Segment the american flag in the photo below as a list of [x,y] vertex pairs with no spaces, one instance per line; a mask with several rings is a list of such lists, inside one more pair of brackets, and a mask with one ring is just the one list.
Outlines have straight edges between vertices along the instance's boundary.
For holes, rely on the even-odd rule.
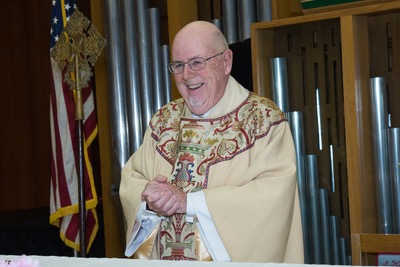
[[[78,251],[80,250],[79,237],[79,229],[78,180],[77,168],[79,163],[77,132],[77,127],[75,119],[75,109],[74,92],[63,79],[66,70],[60,71],[54,59],[50,57],[52,70],[50,81],[50,117],[52,152],[51,169],[50,216],[50,223],[60,228],[60,237],[66,245]],[[88,252],[95,238],[98,228],[98,219],[95,208],[98,202],[95,187],[89,148],[92,142],[97,135],[97,127],[93,93],[89,82],[88,87],[82,89],[84,117],[83,125],[84,141],[84,151],[86,207],[86,248]],[[76,6],[76,0],[52,0],[50,52],[56,44]]]

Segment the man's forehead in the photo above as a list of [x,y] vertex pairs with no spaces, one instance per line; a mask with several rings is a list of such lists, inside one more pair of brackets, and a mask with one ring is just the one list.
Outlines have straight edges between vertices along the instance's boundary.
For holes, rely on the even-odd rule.
[[172,56],[175,58],[179,58],[183,60],[185,60],[196,57],[203,56],[208,56],[208,52],[210,51],[210,46],[205,43],[205,42],[201,40],[197,40],[193,39],[194,40],[190,40],[187,42],[179,42],[174,44],[172,51]]

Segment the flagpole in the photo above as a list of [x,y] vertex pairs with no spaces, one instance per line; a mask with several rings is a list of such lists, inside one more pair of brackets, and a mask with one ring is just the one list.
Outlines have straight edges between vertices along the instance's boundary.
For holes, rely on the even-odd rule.
[[75,54],[75,59],[76,90],[75,113],[75,118],[77,129],[77,135],[79,147],[78,149],[79,151],[78,176],[78,192],[79,190],[78,198],[80,225],[79,223],[80,254],[81,258],[86,256],[86,205],[85,183],[84,174],[84,143],[83,124],[84,114],[83,110],[82,89],[80,85],[80,71],[79,56]]
[[[75,120],[78,145],[77,157],[76,167],[78,183],[79,235],[79,253],[81,257],[86,257],[86,231],[87,213],[86,209],[85,170],[85,153],[85,138],[83,129],[84,125],[84,113],[82,89],[87,87],[93,73],[91,69],[106,44],[106,40],[98,33],[96,29],[84,15],[76,7],[57,42],[51,51],[51,56],[57,63],[60,70],[62,71],[67,67],[64,80],[74,91],[75,109]],[[71,239],[75,244],[77,239]]]

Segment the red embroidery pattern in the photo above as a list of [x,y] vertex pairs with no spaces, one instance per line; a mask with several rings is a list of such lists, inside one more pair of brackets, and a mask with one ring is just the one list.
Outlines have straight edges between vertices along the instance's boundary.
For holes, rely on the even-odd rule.
[[208,176],[208,171],[210,167],[223,161],[230,160],[237,155],[254,146],[255,141],[267,135],[271,126],[278,124],[285,120],[284,114],[279,109],[271,100],[251,93],[249,96],[241,105],[231,112],[218,118],[210,119],[199,119],[183,118],[184,106],[185,105],[183,99],[179,99],[165,106],[154,116],[150,122],[150,126],[153,131],[152,136],[157,142],[156,148],[159,154],[167,160],[172,165],[176,165],[178,153],[178,143],[181,143],[181,136],[182,127],[186,126],[195,131],[201,126],[205,128],[203,135],[198,137],[192,136],[188,137],[196,139],[195,143],[200,145],[201,148],[195,147],[191,141],[191,149],[194,150],[206,149],[206,151],[186,151],[189,153],[197,152],[202,154],[201,161],[197,163],[192,175],[200,176],[204,176],[203,188],[206,188]]
[[[161,259],[164,260],[181,260],[196,261],[197,259],[194,251],[191,256],[187,256],[187,251],[191,251],[194,245],[194,238],[193,225],[189,225],[185,222],[183,214],[178,214],[175,216],[175,220],[164,223],[160,232],[160,240],[166,239],[166,245],[164,245],[162,241],[160,244],[160,249],[161,255],[169,255],[167,256],[162,256]],[[170,249],[170,253],[165,253],[166,249]],[[190,230],[184,228],[188,226]]]

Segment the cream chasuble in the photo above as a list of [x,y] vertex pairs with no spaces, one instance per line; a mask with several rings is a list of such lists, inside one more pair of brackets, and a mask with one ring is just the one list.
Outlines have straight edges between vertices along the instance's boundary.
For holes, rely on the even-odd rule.
[[[303,263],[303,246],[299,205],[296,182],[296,166],[293,142],[289,127],[282,112],[268,99],[250,93],[231,77],[223,97],[206,119],[193,119],[183,100],[179,99],[166,105],[154,115],[146,132],[143,144],[123,168],[120,190],[120,195],[127,226],[127,240],[135,236],[140,226],[137,216],[140,204],[140,195],[146,183],[158,175],[168,176],[171,183],[188,193],[203,190],[212,220],[225,247],[232,261],[253,262],[280,262]],[[207,260],[208,254],[200,238],[195,224],[186,221],[185,214],[178,214],[161,221],[158,227],[141,246],[136,253],[148,254],[144,257],[171,260]]]

